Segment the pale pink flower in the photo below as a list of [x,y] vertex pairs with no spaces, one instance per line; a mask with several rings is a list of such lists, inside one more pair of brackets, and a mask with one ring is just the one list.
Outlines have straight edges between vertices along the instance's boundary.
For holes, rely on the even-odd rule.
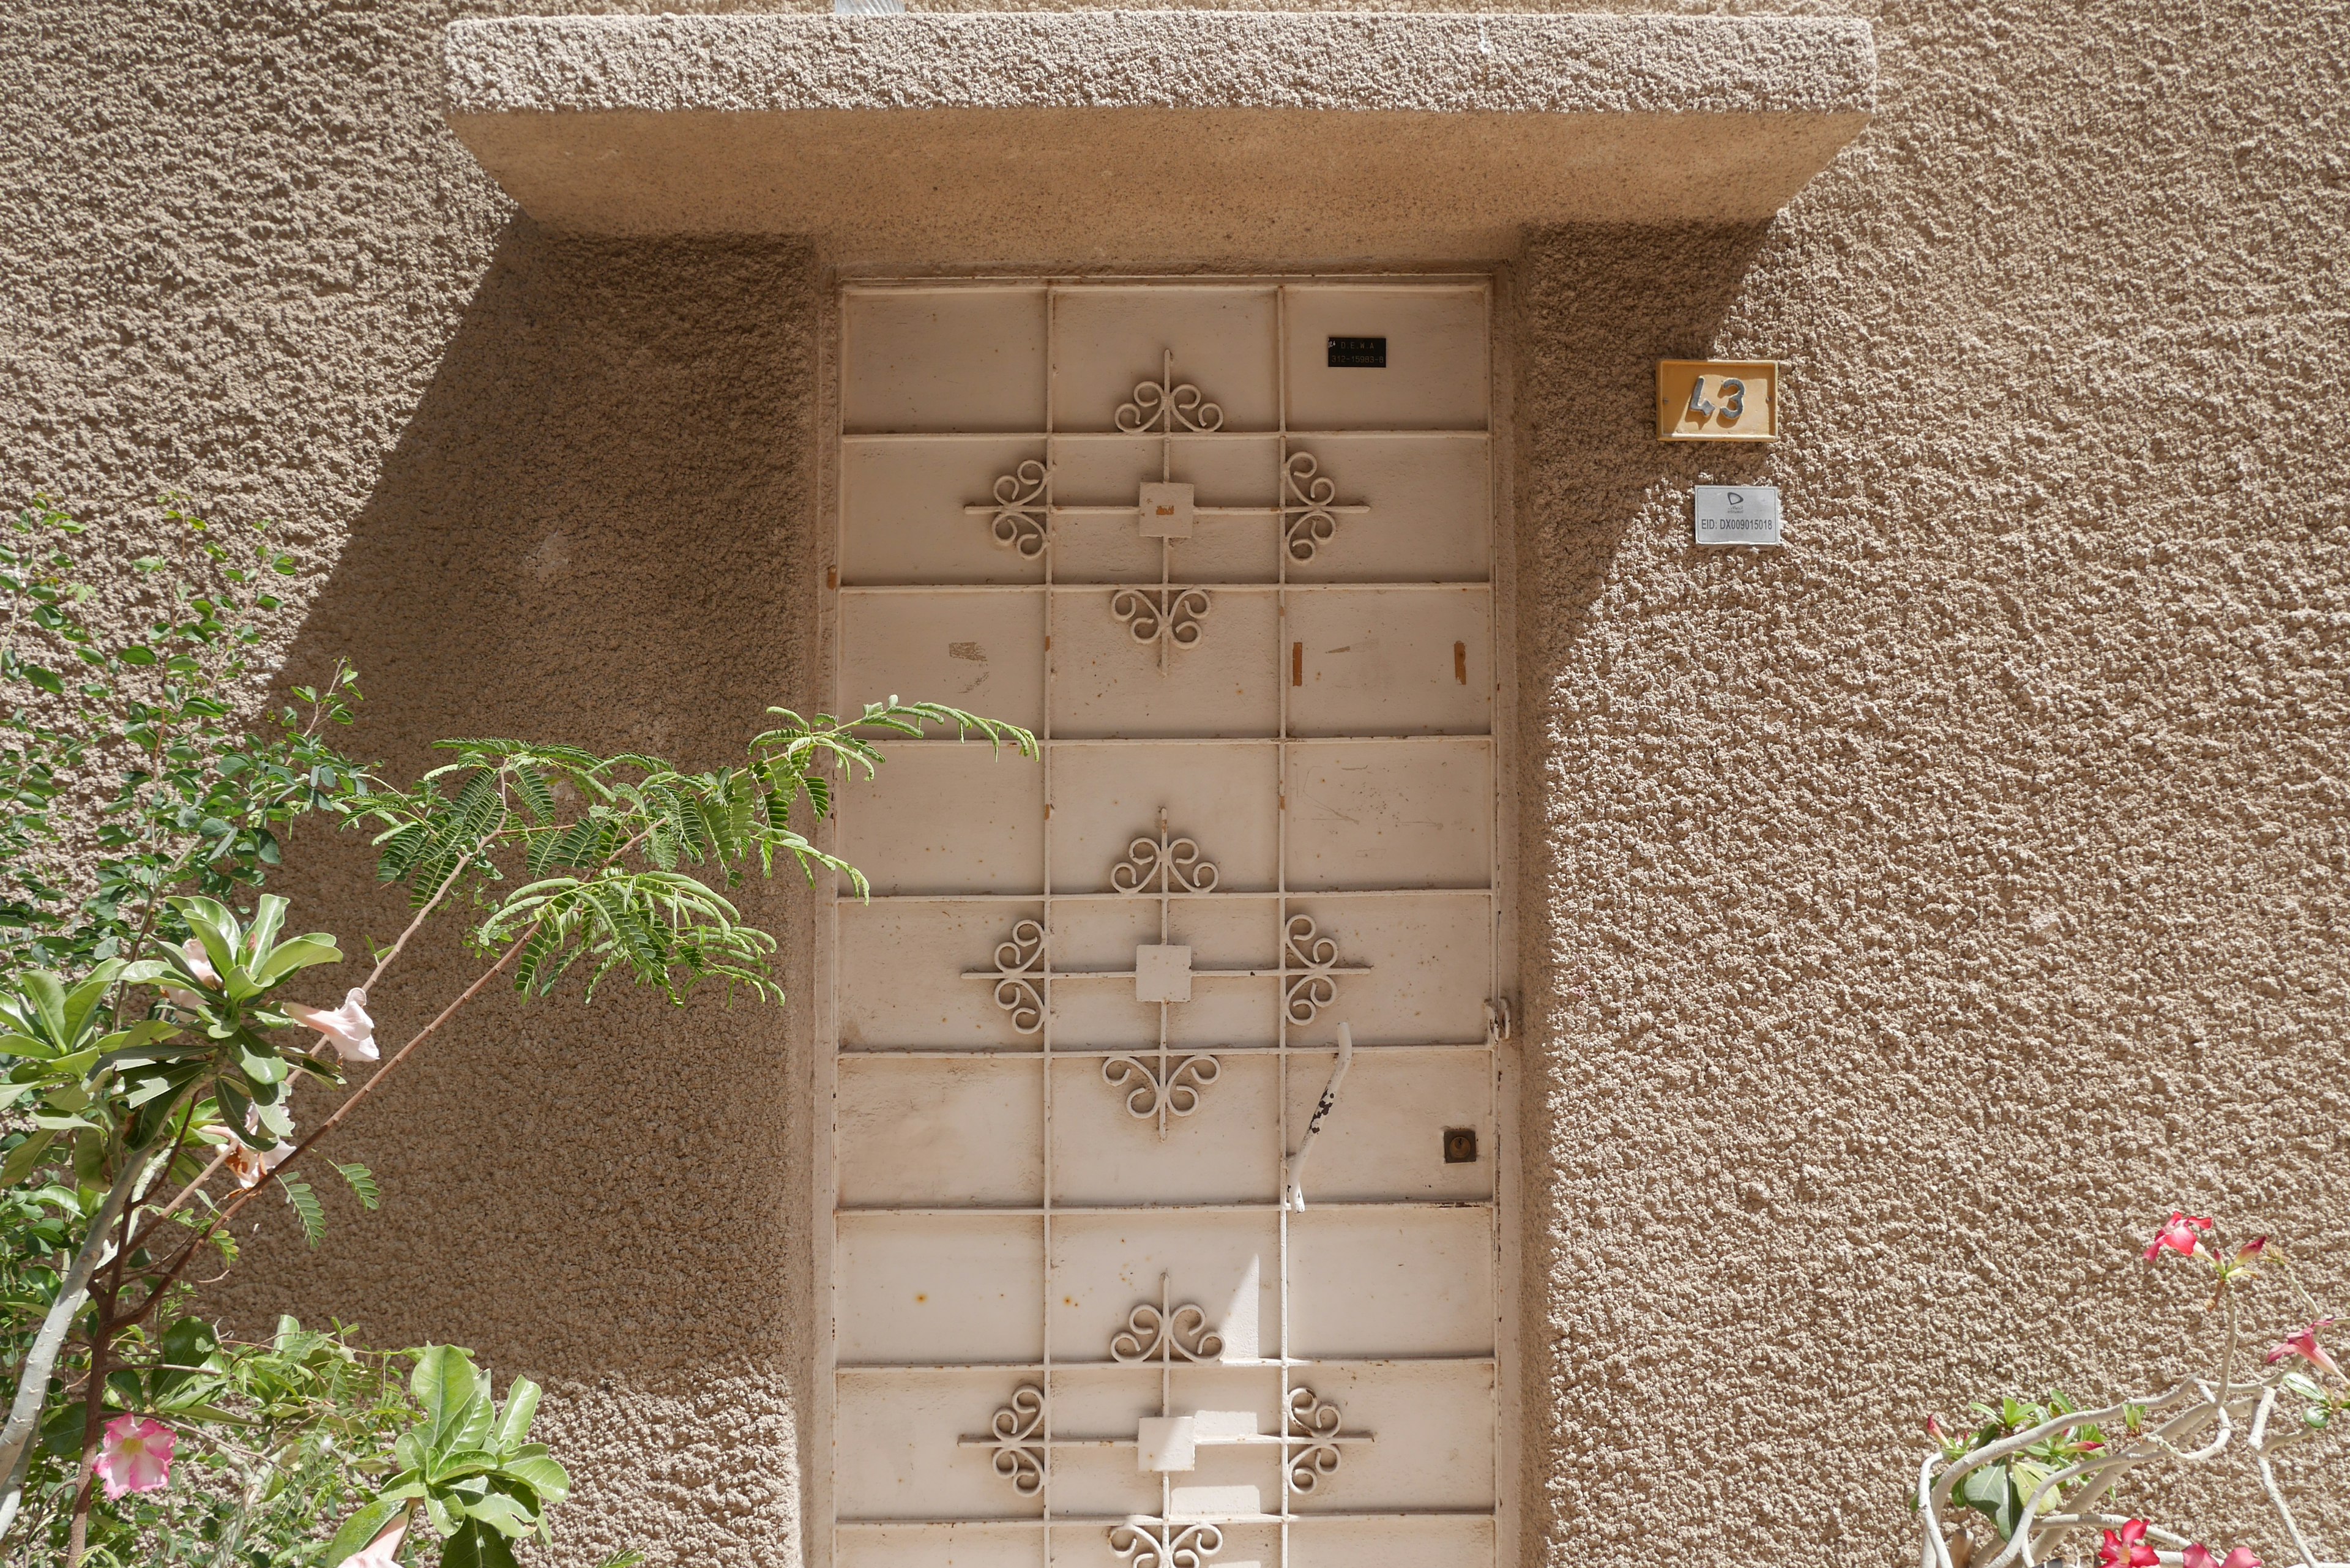
[[375,1061],[379,1054],[374,1040],[374,1023],[364,1008],[365,990],[355,988],[348,992],[344,1004],[338,1009],[328,1011],[299,1003],[288,1003],[284,1010],[296,1023],[321,1033],[345,1061]]
[[118,1501],[126,1493],[158,1490],[168,1483],[175,1437],[171,1428],[152,1420],[124,1415],[112,1419],[105,1426],[96,1469],[109,1501]]
[[2266,1363],[2272,1366],[2295,1355],[2337,1376],[2342,1376],[2341,1368],[2316,1340],[2317,1332],[2336,1321],[2329,1317],[2318,1320],[2297,1333],[2287,1336],[2267,1353]]
[[180,950],[192,973],[205,984],[216,988],[221,985],[220,978],[209,961],[208,955],[200,939],[191,938],[182,944]]
[[2182,1554],[2182,1568],[2262,1568],[2261,1562],[2249,1548],[2240,1546],[2230,1551],[2223,1560],[2215,1557],[2204,1544],[2199,1542],[2188,1546]]
[[[242,1188],[250,1189],[255,1186],[295,1151],[295,1146],[281,1140],[272,1149],[263,1150],[255,1148],[216,1127],[202,1134],[205,1140],[226,1149],[225,1165]],[[247,1116],[248,1128],[253,1126],[255,1117]]]
[[344,1560],[344,1568],[396,1568],[396,1558],[408,1527],[409,1516],[403,1512],[364,1548]]
[[2185,1256],[2192,1256],[2201,1249],[2200,1235],[2213,1229],[2214,1220],[2189,1216],[2181,1211],[2173,1211],[2169,1219],[2158,1231],[2143,1253],[2147,1262],[2154,1262],[2165,1248]]

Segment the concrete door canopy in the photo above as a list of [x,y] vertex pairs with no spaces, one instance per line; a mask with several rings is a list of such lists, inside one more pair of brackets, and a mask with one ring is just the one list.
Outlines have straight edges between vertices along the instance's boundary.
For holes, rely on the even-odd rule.
[[1877,72],[1870,25],[1846,17],[1086,11],[1068,13],[938,13],[851,18],[802,16],[521,18],[454,23],[445,39],[450,123],[482,163],[536,220],[559,230],[599,234],[785,233],[813,235],[845,260],[970,264],[1039,256],[1131,265],[1272,254],[1334,260],[1470,261],[1506,257],[1523,225],[1573,222],[1748,223],[1767,219],[1868,122]]

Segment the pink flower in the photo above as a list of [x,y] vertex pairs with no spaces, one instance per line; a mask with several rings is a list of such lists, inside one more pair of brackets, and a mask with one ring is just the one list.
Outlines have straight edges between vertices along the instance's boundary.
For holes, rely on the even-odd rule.
[[2316,1340],[2318,1331],[2328,1326],[2336,1320],[2329,1317],[2318,1320],[2294,1334],[2287,1336],[2267,1353],[2266,1363],[2272,1366],[2291,1356],[2296,1355],[2338,1376],[2342,1376],[2341,1368]]
[[297,1023],[317,1031],[332,1044],[344,1061],[377,1061],[373,1022],[364,1008],[365,990],[350,989],[341,1008],[328,1011],[298,1003],[286,1004],[285,1012]]
[[2200,1234],[2213,1230],[2213,1219],[2191,1217],[2181,1211],[2173,1211],[2168,1220],[2160,1228],[2143,1253],[2147,1262],[2154,1262],[2166,1247],[2184,1256],[2192,1256],[2201,1249]]
[[2199,1542],[2189,1546],[2182,1554],[2182,1568],[2262,1568],[2261,1562],[2249,1548],[2240,1547],[2231,1550],[2223,1560],[2215,1558],[2206,1546]]
[[2118,1532],[2111,1529],[2104,1531],[2098,1555],[2099,1568],[2155,1568],[2158,1562],[2155,1550],[2143,1542],[2148,1525],[2145,1520],[2126,1521]]
[[154,1421],[125,1415],[114,1418],[105,1426],[96,1469],[109,1501],[119,1501],[125,1493],[158,1490],[168,1483],[175,1437],[171,1428]]
[[409,1523],[409,1514],[402,1513],[364,1548],[344,1560],[343,1568],[396,1568],[396,1557]]
[[1925,1424],[1925,1428],[1929,1436],[1939,1441],[1944,1439],[1945,1432],[1937,1416],[1929,1415]]
[[2268,1238],[2263,1235],[2254,1238],[2239,1247],[2233,1260],[2235,1263],[2241,1265],[2249,1262],[2263,1251]]

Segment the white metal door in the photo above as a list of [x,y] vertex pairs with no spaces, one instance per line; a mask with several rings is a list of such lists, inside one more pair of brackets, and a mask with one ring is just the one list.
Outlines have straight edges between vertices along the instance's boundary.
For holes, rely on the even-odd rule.
[[[873,877],[871,902],[837,898],[820,1087],[828,1092],[825,1282],[830,1551],[841,1568],[1425,1568],[1494,1561],[1498,1490],[1497,898],[1488,285],[1482,279],[855,285],[841,301],[837,670],[842,704],[893,693],[946,701],[1036,729],[1043,765],[952,743],[894,743],[879,784],[847,792],[841,849]],[[1331,1105],[1303,1169],[1284,1175],[1324,1098]],[[1332,1097],[1342,1023],[1357,1047]]]

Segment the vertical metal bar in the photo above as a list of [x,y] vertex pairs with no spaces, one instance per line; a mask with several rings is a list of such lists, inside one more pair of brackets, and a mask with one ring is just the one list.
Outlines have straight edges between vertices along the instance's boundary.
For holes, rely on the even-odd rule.
[[1277,631],[1273,675],[1279,698],[1276,745],[1276,950],[1278,970],[1275,1002],[1277,1021],[1275,1150],[1280,1372],[1274,1421],[1276,1434],[1284,1439],[1274,1448],[1279,1463],[1281,1504],[1276,1568],[1288,1568],[1294,1499],[1287,1438],[1292,1349],[1290,1331],[1289,1210],[1281,1183],[1289,1154],[1288,1121],[1289,1054],[1286,971],[1288,961],[1288,891],[1286,882],[1286,793],[1289,776],[1289,683],[1284,680],[1282,650],[1290,639],[1286,587],[1289,559],[1286,504],[1289,411],[1287,398],[1288,329],[1287,285],[1276,287],[1273,348],[1276,383],[1277,426],[1274,525],[1277,571]]
[[[1157,1066],[1159,1080],[1156,1116],[1158,1137],[1163,1143],[1169,1133],[1169,1104],[1171,1087],[1169,1077],[1170,1004],[1163,1000],[1158,1003],[1158,1049]],[[1163,946],[1170,941],[1171,903],[1169,813],[1162,804],[1158,815],[1159,851],[1156,877],[1159,891],[1159,941]]]
[[1043,1452],[1040,1490],[1043,1516],[1040,1568],[1051,1568],[1055,1437],[1052,1315],[1054,1268],[1054,1086],[1052,972],[1056,933],[1054,923],[1052,846],[1054,663],[1052,643],[1055,607],[1055,581],[1056,547],[1054,483],[1057,393],[1057,307],[1059,290],[1048,282],[1045,291],[1046,347],[1045,400],[1046,535],[1044,551],[1043,630],[1043,704],[1039,728],[1045,815],[1041,849],[1042,920],[1045,934],[1043,952],[1040,1059],[1042,1106],[1040,1159],[1042,1351],[1041,1355]]

